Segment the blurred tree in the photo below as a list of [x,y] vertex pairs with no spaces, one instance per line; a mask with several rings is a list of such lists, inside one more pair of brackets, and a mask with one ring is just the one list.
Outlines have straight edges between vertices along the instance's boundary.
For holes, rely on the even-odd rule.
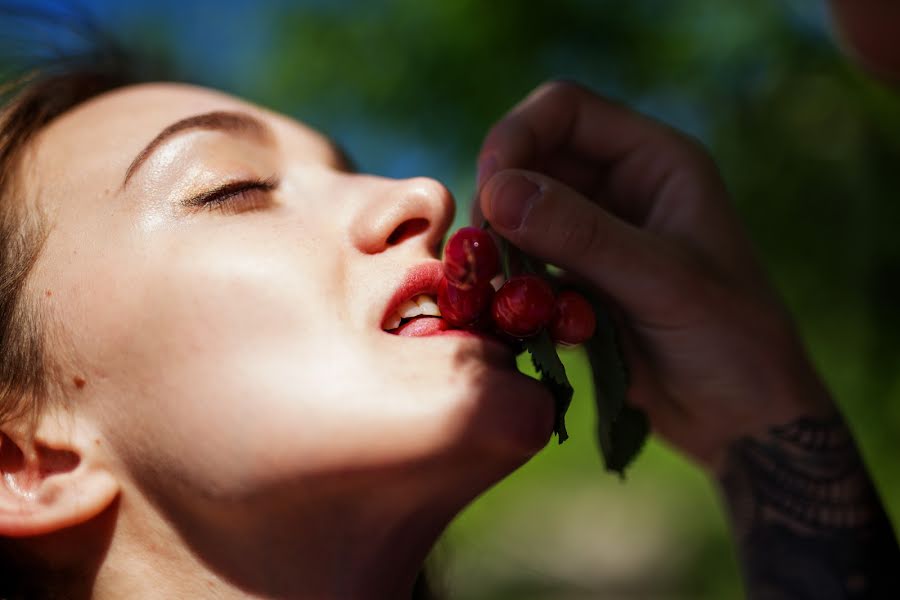
[[[441,151],[448,160],[439,176],[471,187],[474,157],[482,137],[491,123],[543,79],[572,77],[700,137],[714,154],[764,260],[795,314],[813,355],[854,426],[895,519],[900,517],[900,473],[892,463],[900,451],[900,377],[895,367],[900,357],[900,237],[896,232],[899,222],[900,100],[858,72],[843,58],[829,34],[822,7],[758,0],[737,4],[694,0],[642,0],[625,3],[551,0],[477,2],[473,0],[422,3],[408,0],[378,2],[342,2],[279,12],[274,32],[276,52],[268,66],[266,101],[297,115],[311,110],[316,125],[340,133],[342,120],[376,124],[383,138],[401,137],[395,151],[408,153]],[[360,156],[362,166],[390,171],[372,146],[372,156]]]
[[[900,360],[900,212],[900,99],[847,64],[831,38],[822,5],[796,0],[748,0],[738,3],[703,0],[579,0],[483,1],[347,0],[258,3],[238,1],[226,11],[213,2],[136,1],[125,6],[110,0],[91,0],[106,25],[131,46],[152,54],[172,77],[224,88],[293,115],[338,137],[365,170],[390,176],[433,175],[446,182],[465,203],[472,190],[475,153],[488,126],[541,81],[557,77],[573,78],[701,138],[716,158],[761,255],[792,310],[814,358],[850,419],[894,519],[900,519],[900,473],[893,461],[900,453]],[[478,553],[477,559],[451,561],[449,589],[463,598],[587,597],[601,590],[622,597],[739,597],[736,566],[711,485],[678,457],[655,445],[640,459],[626,486],[603,479],[587,422],[579,432],[577,419],[590,420],[585,392],[573,403],[573,440],[560,448],[550,448],[464,514],[453,536],[463,551]],[[523,523],[540,532],[524,538],[536,564],[516,553],[504,568],[487,560],[503,535],[516,540]],[[13,60],[9,22],[0,25],[0,67]],[[592,538],[607,555],[573,543],[594,525],[613,534]],[[510,516],[538,497],[542,518]],[[574,568],[579,555],[602,563],[609,573]],[[573,359],[577,390],[585,389],[583,366]],[[593,503],[572,504],[580,484]],[[634,556],[640,568],[628,573],[624,556]],[[653,541],[658,554],[638,552]]]

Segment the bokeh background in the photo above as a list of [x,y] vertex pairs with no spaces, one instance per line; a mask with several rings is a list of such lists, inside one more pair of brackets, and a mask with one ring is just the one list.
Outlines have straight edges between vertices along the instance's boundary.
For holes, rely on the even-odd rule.
[[[76,4],[31,2],[1,5],[51,14],[41,25],[6,10],[0,25],[0,68],[19,63],[21,59],[78,47],[84,37],[65,28],[85,11],[129,49],[153,60],[151,73],[219,88],[294,116],[334,136],[364,171],[394,177],[429,175],[447,184],[459,201],[457,224],[464,223],[473,191],[475,155],[489,125],[542,80],[562,77],[575,79],[699,137],[716,158],[762,258],[797,319],[812,356],[845,411],[893,519],[900,520],[900,310],[900,99],[849,64],[841,54],[822,2],[814,0],[745,0],[741,3],[706,0],[481,0],[288,1],[84,0]],[[539,456],[475,502],[451,527],[431,558],[433,576],[447,598],[461,600],[615,598],[743,598],[735,553],[714,487],[700,471],[654,439],[622,481],[604,473],[594,439],[590,380],[584,358],[572,351],[565,356],[577,391],[568,420],[571,439],[561,447],[552,442]]]

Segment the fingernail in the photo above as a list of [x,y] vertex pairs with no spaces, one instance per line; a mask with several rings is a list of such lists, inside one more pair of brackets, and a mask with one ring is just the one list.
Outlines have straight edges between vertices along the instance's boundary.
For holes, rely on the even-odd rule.
[[501,183],[499,187],[491,197],[490,203],[492,223],[508,230],[514,230],[519,228],[530,211],[534,201],[540,195],[541,189],[536,183],[522,176],[513,175]]
[[480,160],[477,166],[476,189],[480,189],[484,184],[497,170],[498,162],[495,154],[490,154]]

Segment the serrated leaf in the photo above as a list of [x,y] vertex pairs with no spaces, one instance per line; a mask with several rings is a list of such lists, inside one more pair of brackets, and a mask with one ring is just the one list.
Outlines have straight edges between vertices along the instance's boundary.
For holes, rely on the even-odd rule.
[[571,402],[573,390],[566,373],[565,368],[549,335],[546,331],[542,331],[540,334],[524,341],[525,349],[529,352],[534,366],[540,377],[541,381],[553,394],[555,410],[554,431],[557,435],[560,444],[568,439],[568,435],[565,425],[565,415]]
[[[569,381],[563,364],[549,335],[545,330],[538,335],[523,341],[523,345],[530,355],[541,382],[546,386],[553,396],[555,413],[554,424],[554,431],[557,435],[560,444],[569,438],[565,425],[565,416],[572,399],[573,389]],[[534,265],[539,264],[501,236],[499,240],[499,249],[503,273],[506,279],[512,277],[514,268],[531,273],[543,272]]]
[[606,459],[606,469],[615,472],[624,478],[625,469],[639,453],[643,447],[649,434],[649,423],[645,414],[641,411],[626,403],[614,423],[611,431],[612,445],[612,451]]
[[622,409],[627,385],[627,378],[615,338],[614,326],[605,309],[592,301],[597,321],[595,335],[584,344],[591,369],[595,391],[595,403],[597,410],[597,432],[599,445],[607,466],[612,452],[612,426]]
[[[645,415],[640,411],[626,404],[628,373],[616,335],[614,324],[604,306],[592,295],[582,290],[582,294],[591,301],[597,320],[596,334],[585,345],[593,376],[597,414],[597,436],[606,469],[624,477],[624,470],[641,450],[649,432],[649,425]],[[562,362],[548,333],[543,330],[539,335],[523,341],[542,383],[552,392],[555,404],[555,417],[554,430],[561,445],[569,437],[564,422],[574,392]],[[525,272],[546,274],[544,263],[537,262],[500,236],[499,247],[504,275],[508,279],[512,274],[514,264]]]
[[597,437],[606,470],[624,476],[625,469],[641,449],[650,429],[646,417],[642,412],[626,403],[628,376],[627,370],[618,341],[615,326],[605,307],[586,293],[591,300],[597,320],[597,328],[594,336],[585,344],[594,383],[597,412]]

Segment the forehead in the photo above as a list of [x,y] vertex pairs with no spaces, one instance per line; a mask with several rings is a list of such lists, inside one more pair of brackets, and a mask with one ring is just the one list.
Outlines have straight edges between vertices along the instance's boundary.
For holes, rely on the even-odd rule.
[[187,117],[217,111],[237,111],[247,113],[261,120],[273,130],[280,144],[286,144],[303,156],[316,157],[333,164],[342,163],[342,155],[332,141],[318,132],[296,121],[226,94],[204,88],[181,84],[155,83],[130,86],[105,93],[74,108],[50,124],[35,140],[31,163],[41,177],[60,182],[102,182],[106,188],[118,184],[131,163],[144,147],[169,125]]

